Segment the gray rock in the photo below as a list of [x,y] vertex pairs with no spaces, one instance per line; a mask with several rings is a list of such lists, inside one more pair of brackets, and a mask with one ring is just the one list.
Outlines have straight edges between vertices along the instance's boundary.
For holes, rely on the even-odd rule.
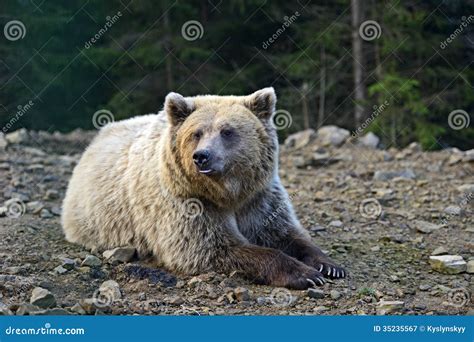
[[32,294],[30,300],[30,304],[32,304],[37,306],[41,308],[47,308],[54,307],[56,304],[56,300],[53,294],[48,290],[40,287],[37,287],[33,289]]
[[422,233],[429,234],[441,228],[442,227],[441,225],[437,225],[426,221],[420,220],[413,220],[415,221],[409,223],[410,227],[417,230]]
[[380,138],[378,136],[371,132],[370,132],[358,139],[359,144],[360,144],[363,146],[376,149],[380,142]]
[[38,157],[42,157],[46,156],[46,153],[42,150],[37,148],[25,146],[24,148],[23,146],[23,151],[34,156]]
[[69,258],[63,257],[62,259],[61,257],[62,263],[62,267],[63,267],[68,270],[70,270],[74,269],[76,265],[74,260]]
[[16,311],[16,315],[25,316],[25,315],[29,315],[33,312],[42,310],[39,307],[28,303],[24,303],[20,305],[19,305],[17,310]]
[[131,261],[134,256],[136,252],[136,249],[132,247],[119,247],[114,249],[105,251],[103,253],[103,257],[109,261],[112,262],[116,261],[117,262],[121,262],[125,263]]
[[8,142],[3,132],[0,132],[0,148],[1,150],[5,149],[8,145]]
[[404,302],[402,301],[385,301],[383,300],[378,303],[377,308],[376,310],[378,315],[383,315],[390,314],[392,313],[401,311],[404,307]]
[[448,251],[442,246],[438,247],[431,253],[431,255],[436,256],[440,255],[444,255],[448,254]]
[[392,171],[376,171],[373,178],[376,181],[386,181],[391,180],[395,178],[408,179],[415,179],[416,177],[415,173],[410,169],[404,169],[406,170]]
[[116,281],[112,280],[108,280],[104,282],[103,282],[99,288],[99,292],[101,296],[103,296],[108,304],[111,304],[117,300],[121,299],[123,297],[122,296],[119,284]]
[[24,127],[20,129],[11,133],[6,134],[5,137],[8,142],[12,144],[20,144],[25,143],[29,140],[29,136],[27,131]]
[[331,125],[327,126],[324,126],[318,129],[317,134],[317,139],[322,145],[326,146],[330,145],[338,147],[345,143],[348,138],[349,138],[350,134],[348,130]]
[[6,307],[0,306],[0,316],[12,316],[13,314],[13,313],[10,309]]
[[83,308],[79,303],[76,303],[75,305],[70,308],[70,311],[77,314],[81,315],[85,315],[86,313],[86,312]]
[[53,216],[53,214],[48,210],[44,208],[40,211],[40,217],[43,218],[52,218]]
[[450,206],[449,206],[444,209],[444,213],[448,214],[449,215],[458,216],[462,214],[462,209],[460,206],[452,205]]
[[333,227],[337,227],[338,228],[343,226],[343,222],[339,220],[333,220],[335,221],[331,221],[329,224],[329,226]]
[[308,296],[311,298],[317,299],[321,299],[325,297],[325,295],[324,291],[318,289],[310,288],[307,291]]
[[429,256],[429,262],[433,270],[441,273],[448,274],[456,274],[464,272],[467,270],[467,263],[463,260],[462,256],[456,255],[444,255],[440,256]]
[[58,274],[64,274],[68,272],[68,270],[62,266],[60,265],[58,266],[55,268],[54,267],[54,272]]
[[467,262],[467,267],[466,272],[470,274],[474,274],[474,260],[471,260]]
[[341,296],[342,296],[340,292],[336,290],[331,290],[330,293],[330,295],[333,300],[337,300],[341,298]]
[[462,160],[464,162],[473,162],[474,160],[474,149],[472,149],[467,151],[466,151]]
[[26,207],[28,212],[32,213],[33,214],[39,214],[44,207],[44,205],[42,202],[38,201],[33,201],[28,203],[27,203]]
[[102,261],[97,257],[93,255],[87,255],[86,257],[81,264],[81,266],[98,267],[102,265]]
[[308,129],[290,135],[286,138],[284,143],[285,147],[290,148],[298,149],[306,146],[313,142],[317,136],[315,131],[312,129]]
[[50,189],[46,191],[45,198],[47,200],[54,200],[59,198],[60,196],[58,191],[53,189]]
[[458,186],[457,189],[460,192],[467,195],[474,193],[474,184],[463,184],[465,185]]
[[234,293],[235,297],[238,301],[246,301],[250,300],[250,294],[248,289],[243,287],[238,287],[234,289]]

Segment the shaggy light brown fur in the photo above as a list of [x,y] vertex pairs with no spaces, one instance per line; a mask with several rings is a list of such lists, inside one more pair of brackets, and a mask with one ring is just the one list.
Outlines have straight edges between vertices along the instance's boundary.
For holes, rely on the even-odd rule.
[[[322,284],[325,277],[344,277],[346,272],[324,255],[311,241],[305,230],[301,228],[278,176],[278,140],[272,121],[276,100],[273,88],[266,88],[247,96],[201,96],[185,98],[172,92],[166,98],[164,111],[156,115],[148,115],[110,124],[103,128],[85,152],[73,173],[63,205],[62,224],[67,240],[94,249],[107,249],[120,246],[135,246],[141,254],[151,253],[169,269],[189,274],[211,271],[230,272],[236,270],[258,283],[304,289],[313,283]],[[209,176],[196,169],[195,152],[204,149],[212,153],[215,173]]]

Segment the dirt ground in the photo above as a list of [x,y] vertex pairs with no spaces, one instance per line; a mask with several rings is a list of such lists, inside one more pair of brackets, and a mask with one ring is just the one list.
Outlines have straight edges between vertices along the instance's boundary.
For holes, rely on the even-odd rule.
[[[176,275],[155,267],[152,260],[133,260],[126,263],[108,262],[98,252],[99,266],[81,266],[89,251],[65,241],[60,226],[60,205],[73,169],[92,134],[77,132],[67,137],[32,137],[28,144],[12,144],[0,153],[0,301],[0,312],[8,314],[125,314],[256,315],[436,314],[473,314],[474,277],[472,273],[445,274],[431,269],[429,257],[435,254],[459,255],[467,262],[474,259],[473,191],[474,185],[474,162],[462,160],[461,151],[421,152],[416,145],[401,151],[393,150],[387,151],[358,147],[348,143],[341,147],[322,147],[314,143],[297,150],[284,148],[281,154],[281,177],[292,198],[297,214],[318,245],[349,271],[349,278],[342,280],[330,281],[317,291],[297,291],[254,285],[234,275],[208,274],[192,277]],[[53,303],[36,302],[40,307],[29,305],[35,286],[51,291]],[[107,282],[108,290],[98,290],[108,279],[118,282]],[[320,157],[314,160],[315,151]]]

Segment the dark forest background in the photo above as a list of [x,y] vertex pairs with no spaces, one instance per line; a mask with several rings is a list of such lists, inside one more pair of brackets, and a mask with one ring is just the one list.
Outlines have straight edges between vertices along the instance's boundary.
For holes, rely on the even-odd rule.
[[[167,92],[174,91],[187,95],[208,94],[247,94],[266,86],[274,86],[279,97],[278,107],[292,113],[293,125],[281,133],[282,137],[294,131],[333,124],[355,131],[386,100],[389,104],[370,124],[368,129],[380,136],[385,146],[403,146],[416,139],[428,150],[456,146],[465,149],[473,147],[474,135],[472,124],[459,130],[450,128],[448,114],[459,109],[465,111],[471,120],[474,107],[474,16],[474,1],[377,1],[373,0],[281,1],[206,0],[202,1],[58,0],[2,0],[0,23],[2,27],[14,19],[24,23],[25,33],[22,39],[10,40],[0,35],[0,125],[5,126],[29,100],[35,104],[12,125],[9,131],[24,127],[29,129],[67,132],[76,128],[93,129],[92,116],[99,109],[111,110],[116,120],[160,110]],[[359,29],[366,20],[374,20],[381,28],[374,40],[362,39]],[[182,26],[191,20],[199,22],[203,29],[195,40],[185,39]],[[108,23],[113,22],[94,44],[89,42]]]

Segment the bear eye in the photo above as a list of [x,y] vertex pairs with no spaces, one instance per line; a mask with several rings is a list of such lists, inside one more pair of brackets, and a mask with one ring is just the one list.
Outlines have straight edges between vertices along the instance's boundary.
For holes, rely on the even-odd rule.
[[222,137],[227,138],[229,138],[233,136],[234,135],[234,131],[233,129],[225,128],[227,129],[222,129],[220,133]]
[[198,140],[199,139],[202,137],[202,131],[200,130],[196,130],[198,131],[194,132],[193,137]]

